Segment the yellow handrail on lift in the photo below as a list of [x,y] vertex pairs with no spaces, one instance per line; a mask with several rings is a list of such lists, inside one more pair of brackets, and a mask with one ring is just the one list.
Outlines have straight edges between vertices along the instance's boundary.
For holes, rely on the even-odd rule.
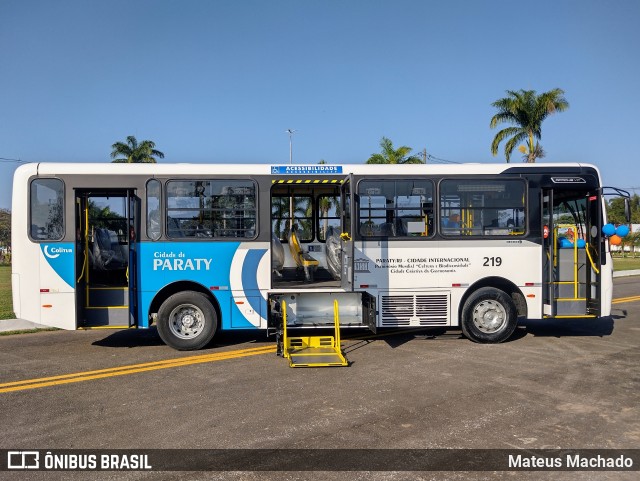
[[281,306],[282,306],[283,316],[283,357],[289,359],[289,355],[287,345],[288,347],[287,332],[287,308],[286,303],[283,299]]
[[283,357],[288,358],[290,367],[320,367],[347,366],[348,362],[342,353],[341,348],[338,301],[334,299],[334,336],[311,336],[289,337],[287,331],[287,306],[285,301],[282,301],[283,331]]
[[334,327],[335,331],[334,340],[334,348],[337,348],[338,351],[340,351],[341,345],[340,331],[339,322],[339,316],[338,301],[334,299]]

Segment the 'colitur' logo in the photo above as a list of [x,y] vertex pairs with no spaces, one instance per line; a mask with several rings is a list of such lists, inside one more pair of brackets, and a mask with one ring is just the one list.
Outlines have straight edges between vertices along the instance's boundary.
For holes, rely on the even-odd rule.
[[60,254],[65,253],[70,253],[73,251],[70,249],[64,248],[62,247],[58,247],[44,246],[43,253],[44,251],[45,256],[51,259],[54,259],[60,256]]

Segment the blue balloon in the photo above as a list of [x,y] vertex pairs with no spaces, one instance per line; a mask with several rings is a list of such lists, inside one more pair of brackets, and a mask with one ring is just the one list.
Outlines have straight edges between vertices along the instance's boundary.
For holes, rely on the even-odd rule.
[[624,225],[619,225],[616,229],[616,230],[615,234],[622,238],[627,236],[629,234],[629,230],[628,226]]
[[566,238],[564,237],[559,237],[558,239],[560,248],[569,248],[573,247],[573,243]]
[[616,229],[614,225],[609,223],[610,224],[606,224],[602,227],[602,231],[605,236],[611,236],[615,234],[616,233]]

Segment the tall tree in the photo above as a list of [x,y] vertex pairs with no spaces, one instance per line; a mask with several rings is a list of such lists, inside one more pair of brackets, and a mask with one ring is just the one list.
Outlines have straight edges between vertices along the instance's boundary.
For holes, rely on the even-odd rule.
[[381,152],[379,153],[372,154],[366,162],[368,164],[419,164],[424,163],[420,157],[415,155],[409,155],[413,149],[405,145],[394,149],[394,147],[391,140],[383,136],[380,142]]
[[10,247],[11,243],[11,212],[7,209],[0,209],[0,247]]
[[155,149],[155,142],[148,140],[144,140],[140,142],[133,136],[128,136],[125,143],[121,142],[117,142],[112,145],[111,157],[114,163],[157,163],[156,157],[160,158],[164,158],[164,153]]
[[[329,212],[334,209],[333,215],[339,216],[340,206],[340,195],[335,196],[323,195],[319,196],[318,205],[319,215],[320,219],[323,219],[323,224],[318,234],[318,238],[326,240],[326,236],[329,226]],[[326,164],[326,160],[322,159],[317,164]]]
[[526,146],[523,145],[519,147],[525,161],[531,163],[535,162],[536,158],[544,157],[545,153],[538,141],[541,139],[541,124],[551,114],[567,110],[569,106],[562,89],[557,88],[538,95],[532,90],[507,91],[508,96],[497,100],[491,104],[498,112],[491,118],[490,127],[495,128],[498,124],[505,123],[514,125],[501,130],[497,133],[491,145],[491,153],[497,156],[499,144],[504,140],[509,138],[504,147],[506,162],[510,162],[511,154],[518,143],[526,141]]

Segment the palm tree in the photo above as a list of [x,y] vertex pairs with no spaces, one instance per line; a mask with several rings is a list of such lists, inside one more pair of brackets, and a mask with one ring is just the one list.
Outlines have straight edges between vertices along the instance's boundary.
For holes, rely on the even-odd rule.
[[540,144],[536,142],[532,150],[528,141],[527,146],[523,145],[518,146],[518,150],[523,154],[522,156],[523,162],[531,163],[535,163],[535,159],[540,159],[545,157],[546,153]]
[[413,155],[409,155],[412,150],[413,149],[407,146],[402,146],[395,149],[394,148],[391,140],[385,137],[382,137],[380,144],[382,151],[381,153],[372,154],[366,163],[369,164],[415,164],[424,163],[422,159],[418,156]]
[[339,210],[340,196],[332,196],[324,195],[319,198],[318,205],[320,219],[323,219],[323,224],[321,232],[319,234],[320,239],[326,239],[326,237],[329,225],[329,213],[331,209],[335,209],[335,214],[333,215],[339,216]]
[[522,145],[519,149],[524,155],[526,162],[533,163],[536,159],[544,156],[544,151],[537,140],[541,139],[541,124],[551,114],[569,109],[569,103],[564,97],[564,93],[562,89],[557,88],[536,96],[535,90],[507,91],[508,96],[497,100],[491,105],[499,111],[491,118],[490,127],[494,128],[500,123],[506,122],[515,125],[499,131],[492,142],[491,151],[493,155],[497,155],[499,145],[503,140],[510,138],[506,143],[504,149],[506,161],[510,163],[510,156],[518,143],[526,140],[526,147]]
[[[318,234],[318,238],[326,240],[326,236],[329,225],[329,213],[333,207],[336,210],[334,215],[339,216],[340,204],[340,196],[320,195],[318,202],[319,218],[323,220],[323,225],[320,232]],[[317,164],[326,164],[326,160],[322,159]]]
[[155,142],[148,140],[144,140],[139,143],[134,136],[128,136],[125,143],[117,142],[112,145],[111,157],[114,163],[156,163],[156,157],[163,158],[165,154],[155,149]]
[[[311,233],[311,225],[308,220],[311,216],[312,204],[308,197],[282,196],[272,196],[271,215],[273,232],[279,239],[284,240],[293,224],[297,222],[300,235],[304,238],[308,238]],[[291,215],[291,206],[293,206],[293,215]]]

